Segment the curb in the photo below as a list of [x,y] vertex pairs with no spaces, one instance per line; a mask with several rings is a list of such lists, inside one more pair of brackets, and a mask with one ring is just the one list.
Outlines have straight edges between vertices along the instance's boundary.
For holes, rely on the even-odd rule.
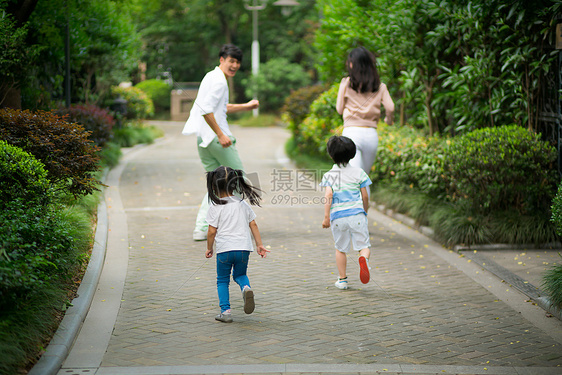
[[[77,297],[73,299],[72,306],[68,309],[55,334],[41,358],[29,372],[28,375],[52,375],[58,372],[67,356],[86,316],[93,299],[103,267],[105,257],[108,232],[107,207],[104,199],[98,206],[98,215],[94,243],[89,263],[81,283],[77,291]],[[105,181],[105,173],[103,179]]]

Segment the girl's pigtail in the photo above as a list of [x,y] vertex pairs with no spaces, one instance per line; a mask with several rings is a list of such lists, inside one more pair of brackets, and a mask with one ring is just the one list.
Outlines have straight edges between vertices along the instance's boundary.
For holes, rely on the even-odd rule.
[[242,170],[234,170],[234,174],[235,172],[238,185],[238,189],[237,189],[242,196],[243,199],[247,197],[250,202],[250,204],[260,206],[261,196],[260,194],[262,190],[249,184],[246,179]]
[[208,196],[209,200],[215,204],[225,204],[223,203],[218,195],[218,188],[216,179],[218,174],[216,170],[215,171],[207,172],[206,179],[207,177],[207,186]]

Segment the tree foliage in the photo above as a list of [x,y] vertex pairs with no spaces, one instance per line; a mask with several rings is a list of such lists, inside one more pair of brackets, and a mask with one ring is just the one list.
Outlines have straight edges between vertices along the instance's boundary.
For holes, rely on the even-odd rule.
[[[2,64],[8,68],[2,70],[3,75],[14,78],[14,86],[21,87],[21,100],[23,108],[51,108],[53,100],[60,100],[64,97],[65,47],[66,28],[68,25],[70,44],[71,86],[72,98],[73,102],[99,103],[112,86],[123,80],[128,80],[129,74],[137,68],[141,46],[139,37],[125,2],[114,0],[51,0],[38,2],[30,16],[28,20],[12,25],[12,32],[5,32],[10,38],[1,37],[3,42],[13,40],[12,45],[22,50],[2,60]],[[31,1],[0,1],[0,14],[22,13]],[[4,33],[10,25],[8,16],[4,16],[0,21],[0,30]],[[7,54],[11,49],[1,51]],[[31,59],[36,53],[38,58]]]
[[[5,103],[14,104],[9,96],[14,95],[14,89],[18,89],[20,85],[20,81],[24,78],[29,65],[33,62],[39,52],[37,46],[28,46],[25,41],[28,33],[27,27],[18,27],[17,22],[11,14],[4,12],[0,16],[0,108]],[[0,10],[2,5],[0,1]]]
[[246,90],[246,95],[251,98],[254,93],[254,85],[258,88],[257,97],[260,101],[260,107],[265,111],[272,111],[270,112],[280,111],[283,106],[285,98],[294,90],[309,85],[311,80],[310,76],[300,65],[290,62],[284,58],[274,58],[261,65],[259,73],[256,78],[253,77],[245,82]]
[[[244,57],[242,66],[235,79],[236,83],[250,76],[252,32],[252,13],[244,8],[244,0],[213,1],[203,0],[133,0],[131,7],[143,39],[143,59],[147,64],[147,78],[168,78],[172,76],[174,81],[183,82],[196,82],[201,80],[205,73],[218,64],[218,53],[223,43],[234,43],[244,51]],[[266,8],[258,12],[259,26],[260,59],[263,64],[274,58],[285,58],[292,63],[298,63],[307,71],[312,70],[314,65],[313,38],[318,16],[313,2],[303,2],[287,16],[282,15],[281,10],[270,1]],[[245,96],[244,88],[235,83],[236,92],[230,100],[237,100]]]
[[318,69],[322,77],[329,81],[337,81],[344,73],[344,63],[348,50],[361,44],[377,54],[382,80],[387,83],[395,99],[401,106],[401,119],[420,127],[425,127],[430,134],[447,131],[455,134],[480,128],[514,123],[536,130],[542,85],[556,58],[553,49],[555,18],[562,9],[562,3],[548,0],[529,2],[525,0],[505,1],[402,0],[398,1],[382,0],[319,0],[318,4],[324,16],[316,37],[316,46],[321,52]]

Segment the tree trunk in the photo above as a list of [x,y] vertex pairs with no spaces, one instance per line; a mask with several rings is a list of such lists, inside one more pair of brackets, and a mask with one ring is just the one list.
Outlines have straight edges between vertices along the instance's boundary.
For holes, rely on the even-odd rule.
[[17,23],[17,27],[22,27],[29,19],[35,8],[39,0],[19,0],[10,2],[9,3],[6,9],[7,12],[13,15]]
[[433,119],[432,101],[433,97],[433,88],[436,82],[439,73],[437,72],[429,81],[425,82],[425,88],[426,94],[425,103],[428,120],[429,134],[431,137],[437,132],[436,125]]
[[429,90],[428,94],[427,94],[425,102],[426,110],[428,121],[429,132],[429,136],[433,136],[434,134],[434,125],[432,117],[432,112],[431,101],[432,97],[431,95],[431,91]]
[[[402,100],[401,104],[400,105],[400,125],[405,125],[406,120],[405,115],[405,100]],[[406,94],[404,90],[403,95],[403,99],[407,98],[406,97]]]
[[19,88],[10,87],[5,89],[0,89],[0,108],[4,108],[21,109],[21,92]]
[[[21,27],[28,21],[36,6],[39,0],[16,0],[18,1],[9,2],[5,11],[15,17],[17,27]],[[21,91],[19,87],[19,82],[15,82],[14,85],[7,89],[0,88],[0,107],[7,108],[21,109]]]

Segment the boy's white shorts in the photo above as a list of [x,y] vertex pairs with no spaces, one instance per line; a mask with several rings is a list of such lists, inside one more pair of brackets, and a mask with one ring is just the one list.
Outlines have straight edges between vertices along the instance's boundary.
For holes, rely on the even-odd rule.
[[365,248],[369,248],[371,246],[369,238],[367,216],[363,214],[358,214],[353,216],[344,217],[336,219],[331,222],[331,228],[333,235],[336,249],[344,253],[348,253],[351,243],[355,251],[359,251]]

